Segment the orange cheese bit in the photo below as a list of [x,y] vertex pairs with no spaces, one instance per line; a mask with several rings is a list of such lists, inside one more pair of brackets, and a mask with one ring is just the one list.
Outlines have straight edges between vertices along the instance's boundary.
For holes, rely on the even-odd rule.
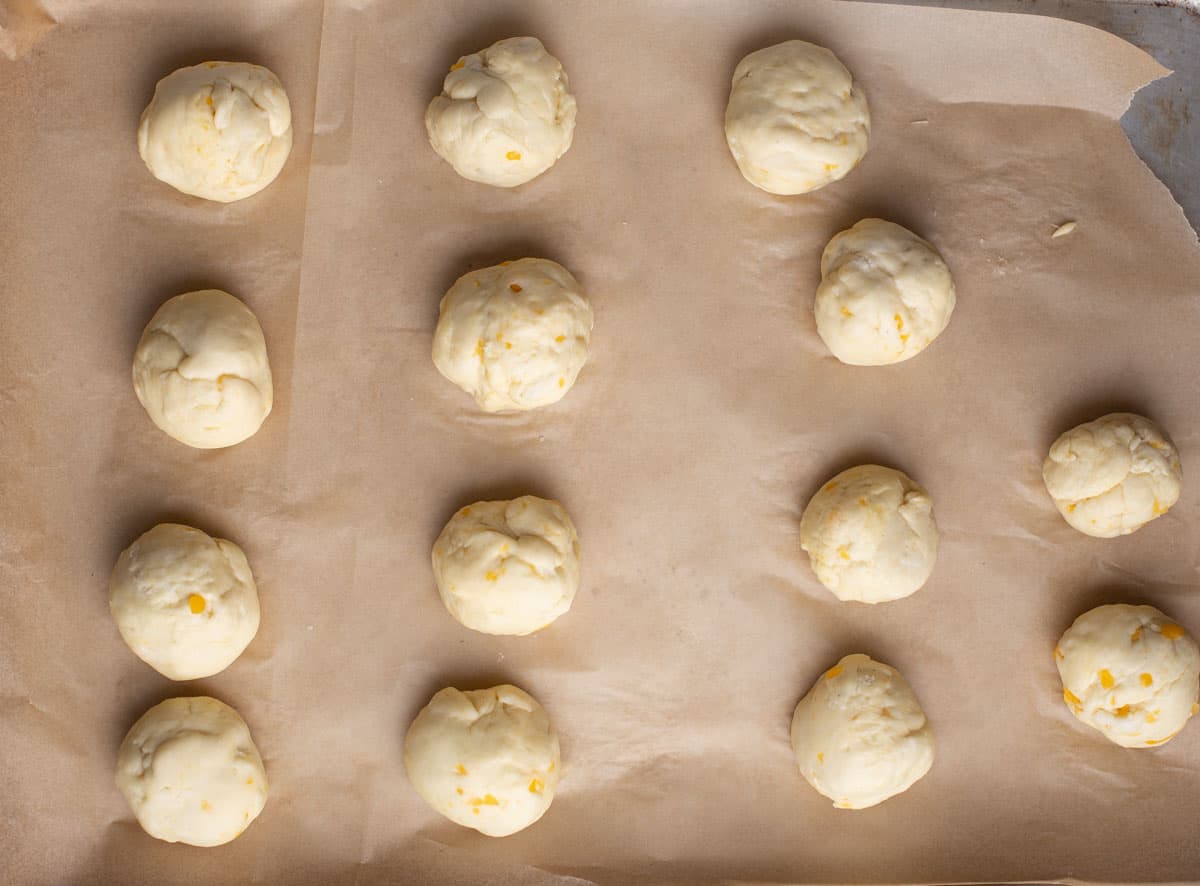
[[510,150],[505,155],[506,159],[510,161],[517,161],[521,160],[521,154],[516,151]]
[[1172,623],[1164,625],[1160,628],[1161,635],[1171,640],[1179,639],[1184,636],[1185,632],[1183,628],[1177,624]]
[[1102,669],[1097,673],[1101,684],[1104,689],[1110,689],[1115,685],[1115,681],[1111,673],[1108,669]]
[[831,679],[839,675],[843,671],[843,667],[839,665],[834,666],[824,673],[824,679]]
[[188,604],[190,611],[194,614],[200,614],[206,609],[206,602],[204,597],[198,594],[191,594],[188,598]]

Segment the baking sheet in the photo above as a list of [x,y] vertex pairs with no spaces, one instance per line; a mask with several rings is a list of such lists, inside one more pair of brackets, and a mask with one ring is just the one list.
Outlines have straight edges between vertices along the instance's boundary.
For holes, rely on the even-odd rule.
[[[1187,477],[1200,461],[1194,358],[1200,252],[1180,209],[1132,152],[1117,121],[1134,90],[1165,72],[1149,56],[1105,33],[1059,20],[831,2],[306,2],[9,2],[1,16],[0,305],[0,634],[2,881],[25,883],[506,883],[1076,881],[1168,882],[1199,879],[1200,726],[1155,751],[1123,751],[1074,721],[1065,708],[1049,650],[1076,614],[1103,601],[1149,601],[1200,632],[1200,495],[1192,481],[1171,513],[1128,539],[1090,540],[1065,526],[1040,487],[1040,460],[1061,429],[1120,407],[1153,416],[1175,437]],[[574,391],[556,407],[520,416],[486,416],[434,370],[428,353],[438,298],[461,272],[520,255],[548,256],[571,268],[590,293],[597,318],[591,359]],[[499,842],[456,827],[429,810],[405,781],[400,747],[405,726],[436,688],[502,682],[518,683],[543,701],[561,733],[565,773],[555,805],[537,826]],[[106,577],[120,549],[165,518],[193,524],[242,544],[259,581],[263,628],[240,661],[213,679],[172,685],[125,649],[106,609]],[[831,46],[864,84],[873,110],[873,148],[851,177],[807,197],[771,198],[740,179],[720,126],[732,68],[745,52],[795,36]],[[116,748],[130,723],[161,698],[205,692],[231,702],[247,719],[273,782],[266,811],[242,838],[218,850],[163,844],[142,834],[111,781]],[[130,389],[129,360],[142,326],[166,297],[208,285],[243,297],[263,322],[276,380],[276,409],[257,437],[227,451],[201,452],[178,445],[151,426]],[[277,71],[292,97],[296,145],[281,178],[259,197],[222,207],[181,197],[147,175],[133,133],[158,76],[209,57],[253,60]],[[423,108],[458,55],[523,32],[538,35],[565,64],[581,109],[574,147],[547,176],[512,192],[461,181],[424,143]],[[444,612],[433,587],[427,552],[448,515],[472,500],[530,492],[563,500],[584,542],[584,582],[571,613],[532,638],[494,638],[465,631]],[[896,665],[914,686],[934,726],[939,756],[930,774],[904,795],[863,813],[838,812],[800,779],[787,742],[791,709],[824,667],[855,650]],[[940,248],[955,274],[960,300],[949,330],[920,358],[885,370],[842,367],[820,345],[810,312],[820,250],[832,233],[873,214],[908,225]],[[839,603],[818,585],[797,543],[801,507],[831,473],[864,460],[898,466],[931,489],[943,540],[935,576],[914,598],[873,608]],[[1075,234],[1048,238],[1068,218]]]

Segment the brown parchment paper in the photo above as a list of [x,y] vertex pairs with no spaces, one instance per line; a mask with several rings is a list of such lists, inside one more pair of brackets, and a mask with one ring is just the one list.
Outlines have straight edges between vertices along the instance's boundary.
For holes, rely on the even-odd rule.
[[[1158,750],[1121,750],[1068,716],[1050,652],[1075,615],[1104,601],[1149,601],[1200,633],[1200,433],[1195,374],[1200,252],[1179,208],[1133,154],[1117,122],[1134,90],[1164,73],[1146,54],[1102,32],[1048,18],[828,2],[385,2],[378,0],[207,2],[8,0],[0,17],[0,691],[0,881],[15,883],[630,883],[637,882],[1184,881],[1200,879],[1200,725]],[[433,369],[428,350],[439,296],[465,270],[529,254],[560,260],[584,282],[597,313],[592,356],[576,388],[557,407],[519,416],[486,416]],[[543,701],[561,734],[566,772],[553,808],[535,828],[493,841],[441,819],[409,788],[400,759],[404,728],[436,688],[516,682]],[[263,628],[241,660],[213,679],[172,685],[125,649],[106,610],[106,577],[120,549],[165,518],[193,524],[243,545],[260,584]],[[871,153],[848,179],[806,197],[773,198],[741,180],[723,142],[722,116],[733,66],[745,52],[795,36],[832,46],[866,87],[874,119]],[[243,713],[266,761],[273,789],[264,813],[239,841],[211,850],[160,843],[142,834],[111,780],[116,748],[134,719],[166,696],[213,693]],[[257,437],[228,451],[191,451],[154,429],[130,390],[129,360],[142,326],[166,297],[211,285],[245,298],[264,324],[276,380],[276,409]],[[281,179],[257,197],[225,207],[185,198],[150,178],[135,151],[135,124],[160,75],[207,58],[249,59],[275,69],[291,94],[297,141]],[[536,33],[566,65],[580,110],[574,147],[547,176],[511,192],[462,181],[425,144],[422,111],[454,59],[504,36]],[[580,528],[586,578],[571,613],[532,638],[496,638],[465,631],[440,606],[427,560],[433,538],[457,506],[527,492],[561,498]],[[936,730],[938,761],[910,792],[866,812],[838,812],[800,779],[787,742],[791,709],[824,667],[856,650],[896,665],[913,684]],[[960,300],[949,330],[921,357],[893,368],[846,368],[822,348],[810,313],[820,251],[832,233],[873,214],[903,223],[934,242],[953,268]],[[915,597],[876,607],[840,604],[817,583],[798,544],[798,516],[811,493],[835,470],[869,460],[900,467],[931,489],[943,539],[936,573]],[[1155,417],[1180,445],[1187,485],[1171,514],[1125,539],[1091,540],[1066,527],[1042,490],[1039,464],[1063,429],[1119,407]],[[1070,218],[1074,235],[1048,237]]]

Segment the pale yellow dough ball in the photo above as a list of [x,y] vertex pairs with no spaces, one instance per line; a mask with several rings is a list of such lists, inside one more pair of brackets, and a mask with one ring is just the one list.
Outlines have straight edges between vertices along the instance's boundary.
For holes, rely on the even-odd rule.
[[261,618],[256,584],[243,550],[232,542],[180,524],[159,524],[141,536],[120,555],[109,579],[109,607],[123,639],[138,657],[173,681],[197,679],[217,674],[235,661],[256,635]]
[[447,687],[437,693],[415,718],[405,737],[403,760],[410,782],[431,808],[456,823],[494,837],[507,836],[532,825],[544,815],[553,801],[561,772],[559,739],[544,709],[533,697],[515,686],[503,685],[469,692]]
[[212,61],[176,70],[158,82],[153,99],[143,113],[137,134],[139,153],[153,175],[183,193],[218,202],[233,202],[256,194],[276,179],[290,153],[293,135],[290,102],[277,76],[264,67],[241,62]]
[[933,733],[924,712],[909,684],[897,670],[860,653],[844,657],[819,678],[795,709],[791,730],[792,747],[802,776],[839,809],[865,809],[909,789],[930,770],[934,759]]
[[256,434],[273,407],[273,382],[263,331],[254,313],[239,299],[221,290],[203,290],[179,295],[165,302],[147,325],[135,351],[132,372],[135,394],[156,426],[175,439],[195,448],[221,448],[234,445]]
[[1128,413],[1113,413],[1080,425],[1062,434],[1051,447],[1043,466],[1043,481],[1059,512],[1072,527],[1087,535],[1106,538],[1129,534],[1166,513],[1178,500],[1182,487],[1182,471],[1178,453],[1172,441],[1158,425],[1145,417]]
[[546,172],[571,147],[576,119],[576,100],[569,90],[568,78],[561,64],[535,36],[508,38],[457,60],[445,76],[442,94],[432,99],[424,118],[431,147],[465,179],[504,188],[521,185]]
[[580,551],[577,531],[560,503],[529,495],[510,501],[480,501],[459,510],[445,526],[432,549],[432,565],[439,593],[448,611],[464,626],[483,633],[501,635],[525,635],[546,627],[570,608],[580,582]]
[[1098,607],[1079,616],[1063,635],[1054,651],[1055,660],[1063,685],[1064,700],[1075,717],[1122,747],[1139,748],[1159,746],[1174,737],[1200,708],[1200,652],[1194,639],[1182,626],[1151,605],[1110,604]]
[[459,278],[441,300],[432,351],[433,362],[441,374],[473,397],[485,412],[523,411],[551,405],[562,399],[573,386],[588,357],[593,318],[592,308],[578,281],[565,267],[547,259],[526,258],[474,271]]
[[800,541],[820,582],[841,600],[875,604],[904,598],[916,592],[926,583],[935,565],[939,540],[930,493],[901,471],[878,465],[861,465],[843,471],[825,483],[806,506],[800,525]]
[[870,116],[864,91],[833,52],[822,47],[796,39],[752,52],[740,61],[735,70],[725,116],[726,141],[741,173],[753,185],[772,194],[785,195],[805,194],[843,178],[858,164],[867,151],[870,134]]
[[118,752],[116,782],[143,829],[151,836],[167,842],[181,842],[202,847],[217,846],[234,840],[255,820],[265,806],[269,787],[262,759],[241,716],[230,706],[212,697],[172,697],[148,710],[130,729]]

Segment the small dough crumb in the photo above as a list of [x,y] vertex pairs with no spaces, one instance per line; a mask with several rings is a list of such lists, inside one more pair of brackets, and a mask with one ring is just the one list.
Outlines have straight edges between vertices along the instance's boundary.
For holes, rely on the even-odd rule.
[[772,194],[787,195],[808,193],[843,178],[860,162],[867,150],[870,132],[870,116],[864,92],[835,54],[824,47],[793,39],[749,54],[735,68],[725,119],[726,141],[741,173],[751,184]]
[[1153,606],[1114,604],[1097,607],[1078,617],[1056,645],[1054,658],[1063,684],[1063,699],[1076,718],[1103,733],[1109,740],[1124,747],[1139,748],[1159,746],[1176,736],[1195,712],[1200,690],[1200,650],[1189,632]]
[[841,600],[877,603],[908,597],[922,587],[931,575],[936,559],[939,537],[929,493],[901,471],[877,465],[862,465],[843,471],[824,484],[805,508],[800,525],[800,541],[820,582]]
[[1075,221],[1067,221],[1057,227],[1051,235],[1052,239],[1068,235],[1075,231],[1077,224]]
[[578,535],[568,515],[558,502],[525,495],[512,501],[481,501],[459,510],[447,523],[432,548],[432,565],[439,593],[448,611],[467,628],[493,635],[525,635],[544,628],[569,609],[580,584],[580,555]]
[[861,653],[845,657],[823,674],[796,707],[791,726],[791,743],[802,776],[820,793],[833,801],[838,809],[864,809],[907,790],[930,770],[935,756],[932,730],[911,687],[898,671]]
[[151,708],[131,727],[118,752],[116,782],[143,829],[157,839],[203,847],[220,846],[237,838],[263,810],[269,789],[263,762],[244,720],[233,708],[213,697],[174,697]]
[[543,707],[526,692],[510,684],[471,692],[448,688],[438,691],[412,722],[405,738],[403,760],[411,784],[431,808],[456,823],[494,837],[507,836],[532,825],[546,813],[553,800],[561,773],[559,739]]
[[1174,444],[1159,426],[1147,418],[1130,413],[1113,413],[1080,425],[1062,434],[1051,447],[1043,466],[1044,484],[1061,515],[1072,527],[1090,536],[1106,538],[1129,534],[1166,513],[1179,500],[1182,484],[1181,464]]
[[504,39],[483,50],[457,60],[444,79],[443,93],[432,100],[424,118],[431,147],[465,179],[499,187],[513,187],[527,182],[547,171],[571,146],[576,118],[576,99],[570,94],[567,76],[560,62],[534,36]]

